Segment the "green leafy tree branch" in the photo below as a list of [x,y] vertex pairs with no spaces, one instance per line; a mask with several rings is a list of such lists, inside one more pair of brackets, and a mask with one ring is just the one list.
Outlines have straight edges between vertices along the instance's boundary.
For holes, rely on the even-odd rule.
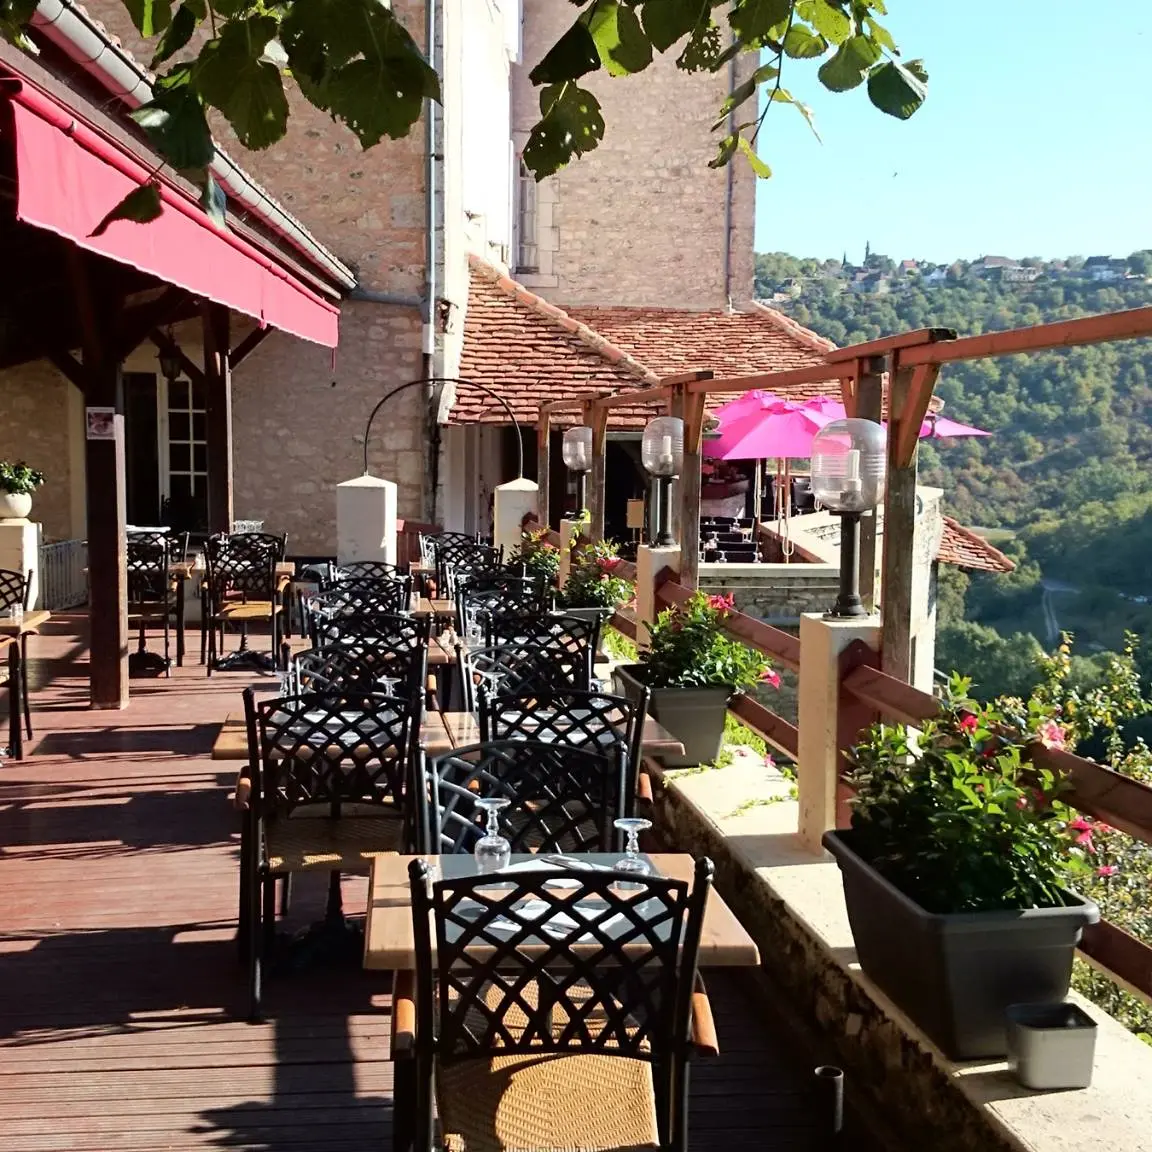
[[[364,148],[409,134],[428,100],[440,101],[440,80],[418,44],[383,0],[122,0],[139,34],[155,43],[152,67],[159,70],[152,100],[133,113],[163,157],[202,189],[204,207],[222,223],[224,198],[208,170],[214,153],[207,110],[218,110],[247,149],[264,149],[285,137],[291,115],[284,80],[294,78],[305,99],[351,129]],[[524,149],[524,162],[539,180],[598,146],[606,131],[601,104],[580,81],[599,71],[620,78],[644,72],[659,54],[674,54],[676,65],[686,73],[719,73],[738,57],[751,52],[758,63],[722,104],[713,130],[722,134],[712,167],[724,166],[740,152],[762,178],[771,172],[756,150],[758,133],[771,106],[790,103],[812,124],[812,111],[783,84],[785,68],[815,65],[818,82],[834,93],[865,86],[871,102],[883,112],[905,119],[926,99],[927,74],[921,61],[902,61],[893,37],[878,20],[887,13],[881,0],[571,0],[576,18],[529,75],[540,92],[540,116]],[[159,186],[151,181],[125,199],[107,218],[148,221],[161,211]],[[32,49],[24,29],[35,9],[35,0],[0,0],[0,35]],[[737,114],[768,86],[764,108],[745,121]]]

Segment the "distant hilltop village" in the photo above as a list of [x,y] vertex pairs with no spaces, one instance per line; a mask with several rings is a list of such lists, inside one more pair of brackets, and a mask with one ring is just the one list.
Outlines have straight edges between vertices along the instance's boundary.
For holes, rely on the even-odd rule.
[[757,296],[762,300],[781,303],[798,299],[814,291],[825,297],[830,293],[885,294],[935,287],[974,279],[996,282],[1029,284],[1042,279],[1090,281],[1100,283],[1152,279],[1152,252],[1139,252],[1127,257],[1094,256],[1045,261],[1034,258],[1020,260],[999,256],[985,256],[973,262],[956,261],[948,265],[913,259],[898,261],[872,251],[868,245],[862,265],[852,264],[848,259],[823,261],[805,260],[795,262],[803,274],[781,276],[781,269],[794,262],[770,255],[758,258],[756,282]]

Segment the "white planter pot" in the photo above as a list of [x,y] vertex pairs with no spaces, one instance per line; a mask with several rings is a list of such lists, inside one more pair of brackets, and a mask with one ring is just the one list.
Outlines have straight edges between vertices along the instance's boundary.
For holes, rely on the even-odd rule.
[[1092,1078],[1097,1028],[1095,1021],[1076,1005],[1068,1003],[1012,1005],[1007,1010],[1008,1024],[1009,1063],[1022,1086],[1035,1090],[1079,1089],[1089,1087]]
[[27,519],[32,507],[32,497],[27,494],[14,494],[0,491],[0,520],[11,519]]

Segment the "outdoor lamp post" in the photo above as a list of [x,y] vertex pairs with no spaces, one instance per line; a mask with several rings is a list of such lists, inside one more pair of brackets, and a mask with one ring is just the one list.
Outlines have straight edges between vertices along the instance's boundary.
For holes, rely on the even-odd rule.
[[841,562],[839,595],[829,617],[862,617],[868,614],[859,593],[860,518],[863,513],[875,508],[882,498],[886,472],[886,436],[881,424],[865,419],[850,418],[831,422],[816,434],[812,442],[811,477],[813,495],[819,503],[841,517]]
[[587,507],[587,475],[592,466],[593,431],[591,427],[579,425],[565,430],[562,441],[562,456],[565,466],[576,476],[577,488],[577,499],[576,516],[581,517]]
[[684,422],[679,417],[661,416],[649,422],[644,431],[641,446],[641,457],[644,468],[654,478],[653,493],[655,516],[649,513],[649,523],[654,525],[653,546],[666,547],[676,544],[670,529],[670,491],[672,479],[680,475],[683,459]]

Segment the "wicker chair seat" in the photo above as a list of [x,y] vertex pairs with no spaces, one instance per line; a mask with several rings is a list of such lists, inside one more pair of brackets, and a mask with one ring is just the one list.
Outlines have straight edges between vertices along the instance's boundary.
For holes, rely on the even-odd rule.
[[660,1147],[651,1064],[644,1061],[604,1055],[567,1055],[541,1054],[465,1060],[437,1067],[437,1098],[445,1146],[455,1152],[505,1152],[509,1149],[578,1149],[595,1152],[611,1149],[654,1149]]
[[282,611],[282,605],[268,601],[232,601],[220,605],[214,614],[214,619],[228,621],[262,619],[266,619]]
[[265,842],[269,872],[276,874],[317,870],[368,873],[373,856],[401,851],[404,833],[403,821],[399,813],[386,812],[376,816],[354,816],[276,819],[266,822]]

